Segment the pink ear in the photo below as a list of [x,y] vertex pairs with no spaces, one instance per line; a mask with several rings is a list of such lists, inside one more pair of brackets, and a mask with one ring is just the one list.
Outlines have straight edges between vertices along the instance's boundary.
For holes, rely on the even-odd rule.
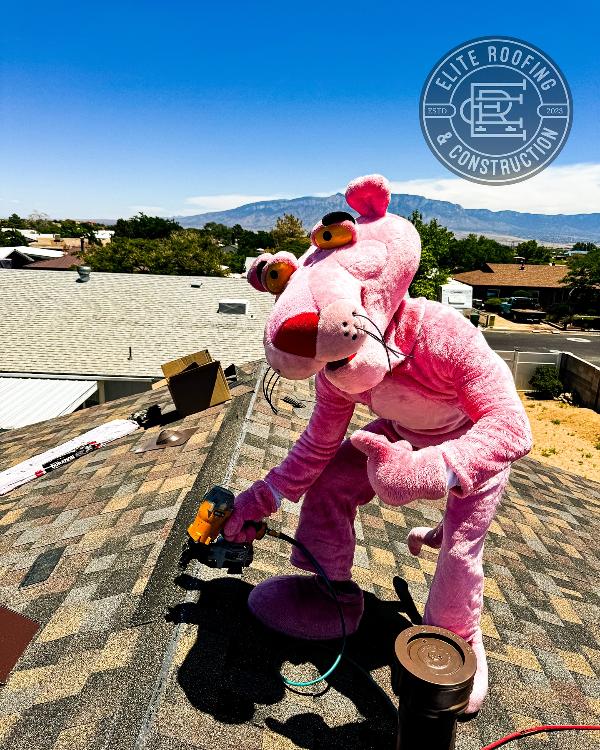
[[390,188],[388,180],[380,174],[373,174],[357,178],[348,184],[345,195],[348,204],[362,216],[366,218],[373,219],[379,218],[385,215],[390,201]]

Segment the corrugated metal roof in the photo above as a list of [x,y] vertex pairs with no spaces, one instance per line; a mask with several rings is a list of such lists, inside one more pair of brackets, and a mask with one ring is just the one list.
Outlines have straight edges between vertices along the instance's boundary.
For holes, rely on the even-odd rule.
[[12,429],[37,423],[55,417],[71,413],[97,390],[97,382],[91,381],[24,378],[0,378],[0,429]]

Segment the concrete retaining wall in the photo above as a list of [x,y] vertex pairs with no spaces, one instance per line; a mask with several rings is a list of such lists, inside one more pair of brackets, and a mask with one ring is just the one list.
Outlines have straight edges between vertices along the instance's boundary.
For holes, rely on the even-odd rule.
[[600,412],[600,368],[570,353],[563,352],[561,357],[560,370],[560,377],[567,391],[576,392],[584,406]]

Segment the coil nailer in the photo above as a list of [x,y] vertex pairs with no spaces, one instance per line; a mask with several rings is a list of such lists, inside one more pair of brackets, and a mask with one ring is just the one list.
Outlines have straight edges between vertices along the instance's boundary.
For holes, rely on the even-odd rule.
[[[222,528],[233,511],[234,496],[231,491],[220,486],[214,486],[204,496],[193,523],[188,527],[188,539],[180,557],[180,567],[186,568],[191,560],[197,560],[203,564],[213,568],[226,568],[229,574],[238,574],[242,572],[242,568],[251,565],[253,558],[253,548],[251,543],[237,543],[227,541],[221,534]],[[256,539],[262,539],[267,529],[266,524],[255,523],[257,531]]]

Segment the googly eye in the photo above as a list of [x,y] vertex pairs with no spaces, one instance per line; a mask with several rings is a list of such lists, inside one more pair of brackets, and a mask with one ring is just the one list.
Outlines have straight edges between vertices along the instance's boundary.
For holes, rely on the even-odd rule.
[[351,228],[345,224],[321,226],[313,235],[312,240],[320,249],[332,249],[346,245],[354,241],[355,235]]
[[266,266],[263,272],[263,284],[266,289],[273,294],[277,295],[282,293],[286,286],[291,276],[296,269],[291,265],[284,261],[279,261]]

